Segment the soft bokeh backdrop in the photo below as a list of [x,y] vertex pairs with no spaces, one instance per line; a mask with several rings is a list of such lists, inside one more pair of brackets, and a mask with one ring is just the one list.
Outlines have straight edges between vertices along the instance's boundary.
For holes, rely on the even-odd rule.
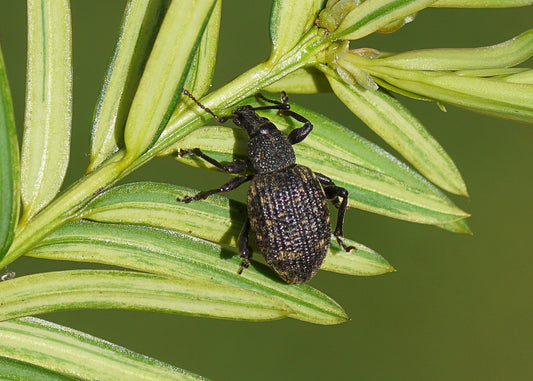
[[[470,199],[453,198],[457,203],[473,215],[470,221],[474,236],[457,235],[436,228],[404,222],[355,210],[349,210],[346,220],[346,236],[363,243],[384,255],[397,269],[396,273],[370,278],[359,278],[321,272],[310,283],[336,299],[346,310],[352,320],[339,326],[317,326],[289,319],[265,323],[238,322],[130,311],[82,311],[48,314],[42,317],[83,331],[216,380],[300,380],[315,379],[406,380],[530,380],[533,373],[533,307],[531,301],[533,262],[531,233],[533,216],[533,126],[478,115],[451,107],[443,114],[436,105],[398,97],[420,118],[453,158],[464,176],[470,193]],[[65,185],[81,176],[88,162],[88,138],[95,102],[116,37],[125,0],[73,1],[74,107],[72,159]],[[494,10],[429,9],[419,14],[415,22],[390,35],[378,35],[353,43],[351,47],[372,47],[387,51],[398,51],[435,47],[473,47],[499,43],[533,27],[533,7]],[[267,57],[269,52],[268,25],[270,1],[231,0],[224,4],[218,60],[213,84],[216,88]],[[18,126],[22,124],[23,116],[26,42],[24,1],[0,0],[0,39],[12,88]],[[169,159],[158,159],[130,176],[127,181],[152,180],[193,186],[203,189],[220,185],[228,176],[178,165]],[[330,94],[292,96],[291,100],[323,113],[383,146],[383,142]],[[22,258],[10,267],[19,275],[75,266]],[[239,199],[243,192],[230,195]]]

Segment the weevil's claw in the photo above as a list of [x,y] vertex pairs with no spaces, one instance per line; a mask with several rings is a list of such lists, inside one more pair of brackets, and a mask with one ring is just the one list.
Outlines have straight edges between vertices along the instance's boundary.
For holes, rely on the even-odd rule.
[[340,246],[347,252],[356,251],[357,249],[357,248],[353,246],[349,246],[345,245],[340,236],[336,236],[336,240],[339,245]]
[[184,156],[191,155],[193,153],[192,150],[188,149],[184,150],[185,149],[178,148],[177,155],[179,158],[183,158]]
[[195,197],[192,197],[188,195],[187,195],[182,198],[179,198],[178,196],[177,201],[180,202],[185,203],[189,203],[195,200]]
[[250,262],[248,258],[244,258],[242,262],[241,263],[240,267],[238,271],[239,276],[240,275],[242,274],[243,270],[248,268],[250,264]]

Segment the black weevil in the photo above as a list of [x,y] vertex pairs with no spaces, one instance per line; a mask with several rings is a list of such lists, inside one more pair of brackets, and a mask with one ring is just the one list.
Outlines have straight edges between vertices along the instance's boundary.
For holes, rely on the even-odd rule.
[[[255,233],[257,244],[270,267],[284,280],[289,283],[304,283],[314,276],[322,264],[330,244],[331,228],[327,199],[331,199],[338,209],[338,217],[334,235],[338,243],[347,251],[353,250],[342,242],[344,216],[347,208],[348,194],[347,190],[334,184],[331,179],[304,166],[296,164],[295,154],[292,145],[304,141],[314,126],[304,117],[290,110],[287,96],[283,91],[281,102],[265,98],[261,93],[256,96],[274,105],[270,106],[253,107],[249,105],[238,107],[232,115],[219,117],[193,97],[187,90],[183,90],[197,105],[210,114],[221,124],[231,118],[236,125],[245,128],[249,136],[247,161],[237,160],[225,165],[204,154],[199,148],[179,151],[180,156],[194,154],[228,173],[241,174],[219,188],[201,192],[178,200],[187,203],[198,200],[204,199],[213,194],[230,191],[251,180],[247,198],[248,216],[238,237],[239,253],[243,259],[239,273],[249,266],[252,250],[248,243],[250,226]],[[305,125],[285,135],[271,122],[266,118],[260,116],[254,111],[267,109],[280,110],[282,115],[292,117]],[[253,167],[254,174],[245,174],[249,163]]]

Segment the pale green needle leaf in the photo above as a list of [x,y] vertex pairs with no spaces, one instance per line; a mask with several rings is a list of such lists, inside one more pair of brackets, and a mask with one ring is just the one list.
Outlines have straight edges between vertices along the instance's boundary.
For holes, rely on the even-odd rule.
[[[236,249],[212,243],[188,234],[146,226],[116,223],[100,223],[87,221],[67,224],[43,240],[41,246],[31,251],[27,255],[50,259],[102,263],[162,275],[193,279],[209,282],[212,288],[216,288],[214,284],[232,287],[274,298],[292,310],[290,317],[318,324],[337,324],[347,320],[345,312],[335,301],[318,291],[307,285],[290,285],[285,283],[271,270],[265,265],[255,262],[239,276],[238,272],[241,262]],[[181,219],[187,219],[186,215],[181,214]]]
[[173,112],[176,105],[192,59],[216,1],[212,0],[199,0],[192,2],[188,0],[177,0],[172,2],[165,16],[144,71],[129,112],[124,133],[124,139],[127,152],[126,162],[134,160],[148,148],[158,137]]
[[330,38],[332,39],[355,40],[366,36],[385,27],[392,22],[404,18],[432,5],[437,0],[367,0],[356,7],[346,15],[336,30],[332,34]]
[[13,318],[49,312],[77,309],[119,309],[146,310],[225,319],[256,321],[278,319],[288,315],[291,311],[279,300],[247,289],[220,285],[216,287],[206,282],[189,279],[180,279],[173,277],[135,272],[98,270],[73,270],[42,273],[19,277],[0,283],[0,320],[8,320]]
[[[330,177],[349,190],[349,202],[351,206],[405,220],[422,223],[439,225],[460,220],[469,215],[462,211],[426,180],[383,150],[342,126],[321,115],[291,103],[291,109],[309,119],[316,129],[302,142],[294,146],[298,163]],[[216,126],[197,129],[179,142],[179,148],[200,148],[219,161],[230,161],[237,157],[242,158],[246,156],[247,134],[241,129]],[[264,112],[259,112],[273,121],[281,130],[286,132],[300,125],[292,119],[272,112]],[[179,160],[191,165],[213,168],[204,161],[190,157],[185,157]],[[247,99],[246,103],[261,104]]]
[[[133,352],[125,348],[79,331],[50,322],[32,317],[15,319],[8,321],[0,322],[0,355],[33,364],[46,369],[72,377],[77,380],[99,380],[103,381],[132,380],[158,381],[169,380],[206,380],[201,377],[146,356]],[[37,378],[29,378],[26,380],[41,380]],[[66,378],[55,378],[62,381]]]
[[455,70],[476,69],[501,68],[514,66],[530,58],[533,54],[533,28],[510,40],[491,46],[476,48],[448,49],[431,49],[412,51],[392,55],[374,60],[376,65],[382,65],[396,68],[414,70]]
[[[413,222],[438,225],[459,220],[468,216],[444,196],[435,192],[411,186],[407,183],[385,174],[381,171],[367,168],[352,162],[349,158],[341,157],[341,151],[328,157],[328,153],[311,147],[310,143],[302,143],[294,147],[298,163],[304,165],[333,179],[335,183],[346,188],[349,192],[349,205],[357,208],[392,217]],[[246,141],[245,132],[228,130],[222,126],[197,130],[187,136],[181,143],[184,148],[200,148],[207,154],[220,161],[231,161],[233,157],[232,152],[236,152],[237,158],[244,158],[246,154],[245,148],[239,149]],[[213,169],[210,165],[198,159],[186,157],[179,159],[186,164]],[[217,136],[216,148],[212,149],[208,148],[211,140]],[[234,151],[235,139],[234,135],[238,135],[237,151]]]
[[327,80],[323,74],[315,68],[312,67],[308,68],[299,69],[282,78],[282,79],[263,89],[268,92],[277,93],[284,91],[290,94],[310,94],[322,92],[331,92],[331,88]]
[[345,238],[342,240],[346,245],[355,247],[357,249],[347,252],[340,246],[332,236],[331,244],[327,255],[321,268],[323,270],[349,275],[370,276],[384,274],[396,270],[382,256],[373,250],[361,244]]
[[27,380],[50,381],[65,381],[69,380],[74,381],[74,378],[55,372],[46,369],[42,367],[36,366],[30,363],[3,357],[0,357],[0,363],[1,375],[3,380]]
[[19,153],[17,136],[10,90],[1,50],[0,51],[0,260],[9,248],[14,236],[14,231],[17,223],[20,204],[20,182]]
[[[237,238],[244,222],[246,215],[246,206],[241,203],[221,197],[211,197],[201,202],[185,204],[176,201],[177,196],[181,198],[197,192],[191,189],[164,184],[144,182],[129,184],[112,188],[88,206],[86,218],[102,222],[129,223],[157,227],[177,231],[213,242],[234,247],[238,246]],[[337,272],[354,275],[378,275],[394,270],[385,259],[371,249],[350,240],[346,240],[347,246],[356,246],[358,250],[347,253],[336,244],[334,236],[330,248],[322,269]],[[255,247],[255,251],[259,257],[260,253]]]
[[22,220],[27,220],[52,200],[60,189],[68,165],[71,123],[72,89],[71,40],[71,26],[69,0],[28,0],[28,55],[25,121],[21,163],[21,186],[23,209]]
[[92,171],[113,153],[123,146],[123,129],[133,97],[141,76],[144,65],[162,21],[162,15],[168,6],[169,0],[132,0],[127,5],[116,45],[97,104],[91,135],[90,162],[87,172]]
[[[218,0],[211,14],[210,19],[204,31],[197,50],[192,59],[183,88],[189,91],[194,97],[199,98],[206,94],[210,89],[215,67],[218,43],[222,1]],[[178,114],[189,107],[195,103],[188,97],[182,97],[173,114]]]
[[281,56],[289,51],[300,41],[302,37],[313,24],[318,13],[326,0],[302,0],[296,1],[274,0],[270,18],[270,35],[273,47],[269,62],[276,62]]
[[478,69],[460,70],[454,71],[454,74],[462,76],[473,77],[491,77],[499,79],[505,77],[516,74],[522,73],[529,70],[526,68],[514,67],[512,68],[500,68]]
[[533,0],[439,0],[431,6],[436,7],[445,7],[468,8],[501,8],[514,7],[527,6],[533,4]]
[[377,77],[373,77],[374,81],[381,87],[383,88],[391,91],[417,100],[428,101],[434,101],[433,99],[406,90],[402,88],[397,87]]
[[204,31],[198,48],[192,62],[184,87],[197,97],[201,97],[209,91],[214,72],[217,52],[221,13],[221,7],[222,1],[218,0],[212,12],[208,23]]
[[384,92],[380,91],[370,91],[353,85],[349,85],[331,76],[327,76],[335,93],[348,108],[411,163],[414,167],[435,184],[450,192],[462,195],[467,195],[466,186],[456,166],[439,143],[435,140],[419,121],[399,102]]
[[413,71],[382,67],[376,67],[372,68],[369,66],[365,68],[373,73],[370,73],[397,87],[439,101],[493,116],[526,122],[533,123],[533,85],[525,83],[517,83],[507,82],[497,78],[482,78],[463,76],[454,73],[421,71]]
[[506,76],[500,79],[506,82],[517,83],[533,85],[533,70],[531,69],[518,73]]

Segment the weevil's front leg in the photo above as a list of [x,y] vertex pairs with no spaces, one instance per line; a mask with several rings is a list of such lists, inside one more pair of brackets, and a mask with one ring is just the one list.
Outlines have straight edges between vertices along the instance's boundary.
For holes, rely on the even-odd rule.
[[327,199],[332,200],[334,205],[338,208],[338,214],[337,223],[334,232],[337,242],[347,253],[352,250],[356,250],[356,248],[352,246],[346,246],[342,240],[343,234],[343,229],[345,214],[348,207],[348,192],[345,188],[337,186],[335,184],[330,178],[322,174],[314,172],[315,174],[322,185]]
[[305,124],[301,127],[297,128],[293,130],[289,133],[288,138],[291,144],[295,144],[299,143],[305,139],[309,135],[313,128],[313,126],[310,121],[301,115],[289,110],[282,111],[282,115],[291,117]]
[[250,263],[250,258],[252,257],[253,253],[252,249],[249,244],[250,221],[247,217],[239,235],[238,240],[239,254],[242,259],[241,265],[238,274],[242,274],[243,270],[249,267]]
[[223,192],[227,192],[235,189],[244,183],[251,180],[255,175],[252,174],[248,175],[244,175],[236,177],[232,179],[228,182],[218,188],[200,192],[194,196],[188,196],[188,195],[181,199],[177,197],[177,201],[188,203],[194,201],[206,199],[208,196],[219,193]]
[[304,140],[309,134],[312,130],[313,126],[310,121],[303,116],[294,112],[290,110],[290,106],[288,103],[288,97],[286,93],[282,92],[281,102],[276,100],[269,99],[264,96],[260,93],[256,94],[256,96],[265,101],[275,104],[275,106],[262,106],[253,108],[253,110],[259,110],[276,109],[280,110],[281,115],[291,117],[304,124],[302,127],[295,129],[289,133],[288,138],[291,144],[296,144]]
[[245,172],[247,168],[247,164],[246,161],[238,159],[225,165],[205,154],[198,148],[193,149],[179,150],[178,154],[180,158],[186,156],[191,155],[195,155],[203,159],[211,164],[216,167],[228,173],[235,174],[241,174]]

